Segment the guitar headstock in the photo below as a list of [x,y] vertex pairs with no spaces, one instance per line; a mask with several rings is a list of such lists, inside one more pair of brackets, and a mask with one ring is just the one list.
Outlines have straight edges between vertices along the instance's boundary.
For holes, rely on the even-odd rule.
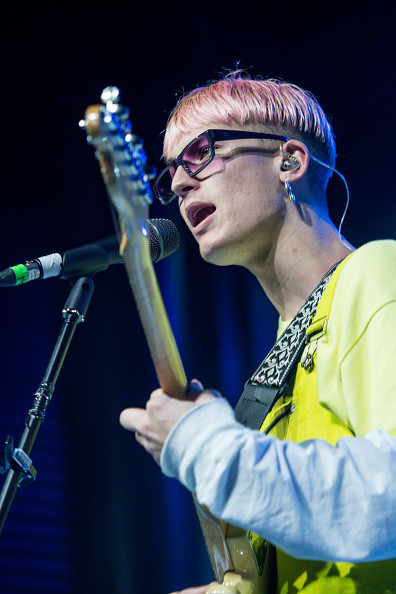
[[140,241],[148,236],[148,208],[152,201],[152,193],[149,181],[155,176],[155,169],[148,166],[142,140],[132,132],[132,126],[129,116],[129,110],[119,103],[120,93],[118,87],[110,86],[104,89],[101,96],[102,104],[88,107],[84,118],[79,125],[86,130],[88,143],[94,146],[104,181],[112,204],[118,216],[120,231],[122,238],[121,251],[127,242]]

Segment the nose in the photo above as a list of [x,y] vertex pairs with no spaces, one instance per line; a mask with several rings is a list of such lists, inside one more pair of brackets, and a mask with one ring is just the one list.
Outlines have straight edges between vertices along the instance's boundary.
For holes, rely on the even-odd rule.
[[178,166],[173,177],[172,182],[171,188],[173,192],[179,196],[184,196],[188,192],[196,188],[199,184],[198,180],[194,177],[192,177],[184,170],[182,166]]

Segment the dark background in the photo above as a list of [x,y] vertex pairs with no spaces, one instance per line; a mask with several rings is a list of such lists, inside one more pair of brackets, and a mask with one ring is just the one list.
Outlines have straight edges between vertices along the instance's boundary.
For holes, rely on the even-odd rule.
[[[370,240],[395,236],[393,109],[394,79],[394,30],[384,3],[371,5],[333,3],[329,5],[246,3],[66,3],[39,8],[14,3],[2,20],[2,90],[1,97],[2,177],[0,269],[36,257],[74,247],[114,234],[106,194],[93,151],[78,126],[87,106],[98,102],[103,88],[111,83],[121,88],[123,102],[130,107],[135,132],[143,136],[150,163],[160,167],[161,140],[168,113],[182,92],[215,77],[224,68],[249,67],[251,74],[283,78],[313,91],[332,119],[338,147],[338,167],[350,182],[351,202],[343,233],[357,246]],[[128,405],[142,406],[157,383],[123,267],[115,266],[95,277],[95,291],[85,324],[79,325],[32,455],[38,474],[36,483],[18,490],[0,541],[0,591],[161,594],[212,579],[190,496],[173,481],[163,477],[153,461],[118,424],[118,413]],[[271,344],[277,318],[252,279],[239,269],[218,269],[199,260],[194,240],[185,233],[175,209],[154,205],[149,216],[173,218],[181,231],[181,249],[156,268],[188,377],[199,377],[205,385],[219,388],[234,405],[245,380],[262,359]],[[44,373],[62,321],[61,311],[70,289],[66,281],[52,280],[1,290],[0,393],[0,440],[10,434],[19,441],[26,413]],[[329,192],[330,208],[338,225],[345,202],[345,191],[340,181],[333,178]]]

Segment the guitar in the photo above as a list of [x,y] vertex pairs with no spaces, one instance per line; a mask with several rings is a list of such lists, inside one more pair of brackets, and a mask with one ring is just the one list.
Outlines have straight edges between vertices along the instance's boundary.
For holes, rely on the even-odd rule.
[[[162,298],[150,256],[148,237],[148,210],[152,200],[150,181],[155,174],[148,166],[142,142],[132,131],[128,109],[119,103],[119,90],[115,87],[107,87],[101,94],[102,104],[89,106],[79,126],[85,129],[88,143],[95,148],[101,172],[116,218],[116,225],[120,240],[120,252],[124,260],[130,284],[160,385],[164,392],[175,398],[185,399],[187,380]],[[201,507],[194,496],[194,501],[216,579],[220,584],[208,588],[207,594],[260,594],[264,593],[263,572],[259,567],[246,531],[217,520],[206,508]]]

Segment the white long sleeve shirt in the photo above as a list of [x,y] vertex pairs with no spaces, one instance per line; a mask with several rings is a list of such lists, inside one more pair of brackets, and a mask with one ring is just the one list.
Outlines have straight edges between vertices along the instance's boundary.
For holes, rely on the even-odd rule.
[[199,502],[207,507],[216,517],[256,533],[294,557],[327,561],[332,560],[355,562],[382,560],[396,557],[396,439],[382,430],[371,431],[364,437],[347,437],[340,439],[335,447],[322,440],[310,440],[299,444],[280,440],[246,428],[236,422],[231,408],[225,399],[218,398],[198,406],[186,414],[175,426],[169,435],[161,456],[161,467],[165,474],[179,480],[186,488],[195,493]]

